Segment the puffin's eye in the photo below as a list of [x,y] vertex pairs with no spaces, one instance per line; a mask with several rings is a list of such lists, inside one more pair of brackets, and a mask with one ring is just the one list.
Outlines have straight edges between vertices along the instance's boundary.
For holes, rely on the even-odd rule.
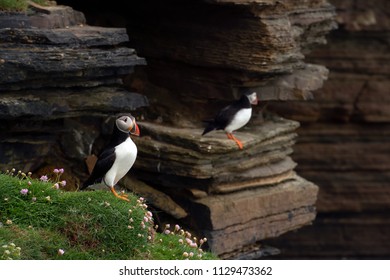
[[127,123],[127,118],[126,119],[125,117],[124,122]]

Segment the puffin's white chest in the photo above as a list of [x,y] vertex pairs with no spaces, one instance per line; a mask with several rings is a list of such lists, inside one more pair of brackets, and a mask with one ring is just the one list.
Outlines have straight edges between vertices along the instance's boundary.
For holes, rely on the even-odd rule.
[[126,140],[115,148],[115,160],[113,165],[105,175],[104,180],[107,185],[114,186],[120,179],[124,177],[131,168],[136,160],[137,154],[137,147],[129,136]]
[[238,111],[234,117],[229,125],[228,124],[224,130],[229,133],[230,133],[242,127],[248,123],[251,117],[252,112],[252,108],[246,108]]

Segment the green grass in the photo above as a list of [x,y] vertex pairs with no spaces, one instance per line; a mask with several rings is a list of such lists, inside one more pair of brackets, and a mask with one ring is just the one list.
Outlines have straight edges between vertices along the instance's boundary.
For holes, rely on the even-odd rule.
[[[28,1],[26,0],[0,0],[0,11],[12,11],[17,12],[26,11],[28,6]],[[33,2],[43,6],[47,5],[47,1],[45,0],[33,0]]]
[[[142,198],[129,194],[130,202],[117,199],[110,192],[104,191],[76,192],[66,192],[53,187],[55,183],[60,181],[59,176],[50,182],[43,182],[39,180],[34,180],[24,174],[0,174],[0,259],[25,259],[29,260],[38,259],[183,259],[187,258],[200,259],[216,259],[212,254],[199,250],[199,240],[195,248],[192,236],[188,240],[189,233],[177,228],[168,234],[155,232],[152,216]],[[29,190],[26,194],[21,193],[22,189]],[[62,255],[58,250],[65,250]]]
[[0,0],[0,12],[1,10],[6,11],[24,11],[26,10],[28,5],[26,0]]

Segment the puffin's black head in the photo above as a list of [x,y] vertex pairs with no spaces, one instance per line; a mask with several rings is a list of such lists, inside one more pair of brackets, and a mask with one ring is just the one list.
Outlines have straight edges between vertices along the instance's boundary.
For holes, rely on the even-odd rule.
[[245,95],[249,100],[250,103],[254,105],[257,105],[258,104],[258,100],[257,93],[255,92],[248,92],[246,93],[245,94]]
[[121,131],[123,132],[133,134],[131,135],[139,136],[140,134],[139,128],[136,122],[134,117],[130,115],[122,116],[118,118],[117,117],[116,124],[117,128]]

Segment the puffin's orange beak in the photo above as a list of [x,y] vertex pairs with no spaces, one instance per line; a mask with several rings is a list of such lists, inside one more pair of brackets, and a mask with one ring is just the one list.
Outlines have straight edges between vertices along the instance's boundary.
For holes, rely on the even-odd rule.
[[130,134],[137,136],[140,136],[140,131],[138,126],[136,122],[134,122],[134,126],[130,129]]

